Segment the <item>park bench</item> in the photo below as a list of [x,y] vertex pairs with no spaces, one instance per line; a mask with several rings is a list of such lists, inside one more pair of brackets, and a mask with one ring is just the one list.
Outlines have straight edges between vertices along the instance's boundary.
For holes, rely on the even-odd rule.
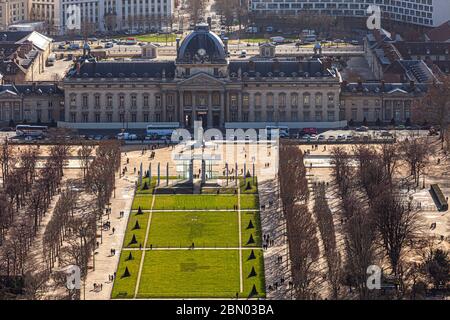
[[448,203],[447,199],[443,194],[438,184],[431,184],[430,187],[430,192],[435,201],[439,211],[444,211],[448,210]]

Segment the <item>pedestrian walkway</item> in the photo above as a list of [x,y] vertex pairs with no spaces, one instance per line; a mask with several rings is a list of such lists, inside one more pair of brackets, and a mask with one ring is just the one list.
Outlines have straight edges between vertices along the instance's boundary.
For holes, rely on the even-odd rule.
[[[86,281],[85,292],[84,291],[83,285],[81,289],[81,299],[92,300],[101,300],[110,299],[113,283],[107,276],[114,275],[120,256],[124,236],[126,229],[129,213],[131,209],[133,198],[135,182],[135,178],[131,178],[126,176],[116,180],[116,197],[111,199],[111,207],[110,222],[111,226],[109,231],[103,231],[103,240],[99,247],[95,253],[95,269],[88,272]],[[94,284],[102,285],[102,289],[94,291]],[[115,249],[115,255],[111,255],[111,249]],[[124,212],[123,216],[120,215],[120,212]],[[114,227],[114,234],[112,231]]]
[[[260,174],[258,177],[258,186],[261,210],[260,213],[263,238],[263,245],[268,244],[267,248],[264,251],[264,264],[265,272],[266,294],[267,299],[281,300],[292,299],[292,293],[289,284],[292,282],[291,277],[291,270],[287,237],[286,221],[282,209],[282,205],[279,193],[279,187],[277,179],[274,175],[266,175]],[[268,235],[268,242],[264,240]]]

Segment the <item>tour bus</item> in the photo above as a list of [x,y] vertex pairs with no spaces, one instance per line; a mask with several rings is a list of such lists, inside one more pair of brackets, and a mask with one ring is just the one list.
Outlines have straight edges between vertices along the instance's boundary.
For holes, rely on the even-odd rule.
[[16,128],[16,135],[19,136],[28,137],[26,136],[34,137],[38,137],[42,136],[46,134],[48,130],[48,127],[46,126],[23,125],[17,125]]
[[289,138],[289,127],[285,126],[266,126],[266,129],[267,139],[271,139],[272,130],[274,130],[278,129],[279,131],[279,137],[282,138]]
[[179,125],[172,123],[165,124],[161,123],[153,123],[155,124],[151,124],[147,125],[146,133],[148,141],[149,140],[170,140],[172,135],[173,131],[179,128]]

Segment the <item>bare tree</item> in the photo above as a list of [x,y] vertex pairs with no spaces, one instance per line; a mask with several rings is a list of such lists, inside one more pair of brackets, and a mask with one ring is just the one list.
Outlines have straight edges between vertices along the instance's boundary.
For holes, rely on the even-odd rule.
[[408,164],[410,170],[410,174],[412,175],[417,186],[419,185],[420,176],[426,166],[428,160],[429,154],[429,147],[425,139],[405,139],[400,145],[400,149],[402,153],[404,161]]

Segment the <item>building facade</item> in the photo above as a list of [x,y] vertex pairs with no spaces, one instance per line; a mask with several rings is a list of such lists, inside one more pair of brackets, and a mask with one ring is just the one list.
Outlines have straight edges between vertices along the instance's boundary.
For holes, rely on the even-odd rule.
[[174,10],[174,0],[31,0],[30,9],[30,18],[34,20],[42,20],[47,22],[50,33],[60,35],[72,32],[82,32],[88,35],[93,34],[99,31],[115,31],[120,30],[143,31],[147,31],[153,28],[159,29],[170,24],[170,20]]
[[175,61],[97,62],[93,60],[85,60],[69,72],[64,80],[66,115],[66,121],[77,127],[96,126],[99,122],[116,128],[145,126],[148,122],[165,122],[176,123],[184,127],[192,127],[194,120],[202,121],[204,127],[225,128],[226,124],[245,127],[264,127],[268,123],[276,123],[300,128],[305,122],[321,125],[336,124],[340,119],[339,93],[340,89],[340,77],[337,71],[326,67],[319,59],[293,60],[280,60],[273,58],[250,60],[228,60],[226,46],[218,36],[208,30],[207,25],[199,25],[177,48],[177,57]]
[[6,30],[9,25],[24,21],[29,19],[29,0],[0,0],[0,30]]
[[50,123],[64,120],[64,93],[57,85],[51,84],[35,84],[11,85],[0,85],[0,124],[7,125],[11,122],[16,123],[20,123],[24,122],[31,123]]
[[410,122],[414,111],[414,103],[426,94],[427,88],[427,84],[417,84],[412,81],[408,84],[402,83],[393,83],[377,82],[365,83],[361,82],[355,83],[348,83],[344,81],[342,87],[340,98],[342,107],[345,111],[345,119],[350,122],[361,123],[394,123],[398,124],[403,123]]
[[259,14],[269,13],[282,14],[298,14],[304,12],[308,12],[333,16],[354,17],[368,17],[366,10],[369,5],[376,5],[380,6],[383,16],[395,21],[430,27],[434,27],[438,26],[446,21],[450,20],[450,2],[447,0],[408,0],[396,1],[374,0],[341,0],[337,1],[327,0],[249,0],[249,8],[251,12]]

